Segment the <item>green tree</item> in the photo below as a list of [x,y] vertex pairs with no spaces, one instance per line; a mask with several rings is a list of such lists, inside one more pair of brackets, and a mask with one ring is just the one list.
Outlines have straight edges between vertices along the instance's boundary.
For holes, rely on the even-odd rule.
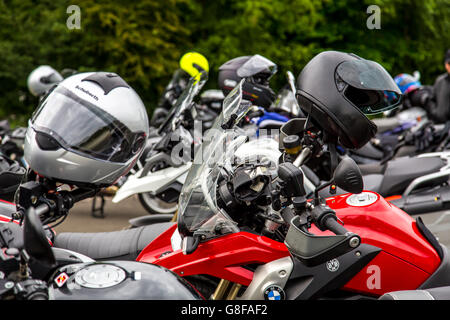
[[[207,56],[211,66],[209,88],[216,87],[217,69],[221,64],[234,57],[259,53],[278,63],[279,71],[272,83],[275,90],[285,84],[285,71],[292,70],[296,76],[313,56],[323,50],[338,50],[356,53],[362,57],[378,61],[393,75],[403,72],[411,73],[415,70],[422,72],[422,83],[432,84],[436,76],[443,72],[443,55],[450,42],[450,0],[264,0],[157,0],[123,1],[89,0],[67,1],[0,0],[0,55],[2,59],[0,66],[0,118],[10,117],[23,124],[37,104],[37,100],[27,95],[26,81],[30,72],[39,65],[48,64],[59,70],[69,68],[85,71],[103,70],[117,72],[134,88],[143,99],[150,113],[175,69],[182,54],[189,50],[195,50]],[[65,9],[73,4],[81,8],[81,29],[68,30],[66,23],[69,16]],[[367,29],[366,22],[369,16],[366,12],[367,7],[374,4],[381,9],[381,29]]]

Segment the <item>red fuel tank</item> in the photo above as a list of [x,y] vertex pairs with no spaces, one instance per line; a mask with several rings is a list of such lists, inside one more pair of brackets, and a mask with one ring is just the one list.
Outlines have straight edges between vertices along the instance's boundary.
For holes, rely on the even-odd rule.
[[[403,289],[415,289],[427,279],[437,268],[442,260],[434,248],[423,236],[419,230],[414,219],[403,211],[387,201],[375,192],[367,191],[360,194],[344,194],[327,199],[327,204],[336,211],[337,215],[344,223],[345,228],[361,236],[361,242],[383,249],[370,263],[345,285],[345,289],[369,294],[378,295],[388,291]],[[312,227],[316,230],[309,230],[318,234],[323,233]]]

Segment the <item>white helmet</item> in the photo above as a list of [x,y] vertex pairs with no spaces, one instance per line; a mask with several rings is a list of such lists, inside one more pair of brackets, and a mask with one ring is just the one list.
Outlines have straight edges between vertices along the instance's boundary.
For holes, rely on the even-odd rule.
[[40,175],[57,181],[78,185],[92,185],[100,187],[111,185],[132,168],[142,152],[149,130],[148,118],[145,106],[136,92],[117,74],[105,72],[90,72],[73,75],[60,82],[42,101],[30,120],[25,140],[24,153],[25,159],[31,169]]
[[56,84],[63,80],[63,78],[60,73],[51,67],[47,65],[42,65],[32,71],[28,77],[27,81],[27,85],[29,90],[33,95],[38,97],[43,95],[51,88]]

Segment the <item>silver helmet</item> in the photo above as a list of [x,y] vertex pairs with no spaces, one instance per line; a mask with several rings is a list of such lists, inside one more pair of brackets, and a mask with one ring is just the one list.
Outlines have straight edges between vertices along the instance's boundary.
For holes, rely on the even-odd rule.
[[104,72],[92,72],[73,75],[60,82],[42,101],[30,120],[25,141],[24,157],[30,168],[38,174],[57,181],[80,185],[108,186],[112,184],[132,168],[142,152],[149,130],[148,118],[145,106],[136,92],[117,74]]
[[52,67],[47,65],[42,65],[32,71],[28,77],[27,81],[27,85],[29,90],[33,95],[38,97],[42,96],[50,89],[59,82],[63,80],[62,75]]

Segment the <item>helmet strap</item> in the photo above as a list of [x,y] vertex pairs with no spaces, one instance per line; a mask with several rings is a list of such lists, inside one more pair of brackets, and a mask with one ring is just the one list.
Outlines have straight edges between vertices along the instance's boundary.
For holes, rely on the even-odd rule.
[[324,142],[326,142],[328,146],[328,150],[330,155],[330,173],[332,177],[334,172],[338,164],[338,156],[336,147],[337,141],[335,137],[331,136],[325,131],[324,134]]
[[336,168],[338,164],[338,157],[336,148],[336,144],[335,142],[331,142],[327,145],[329,146],[330,156],[330,171],[333,176],[334,171]]

